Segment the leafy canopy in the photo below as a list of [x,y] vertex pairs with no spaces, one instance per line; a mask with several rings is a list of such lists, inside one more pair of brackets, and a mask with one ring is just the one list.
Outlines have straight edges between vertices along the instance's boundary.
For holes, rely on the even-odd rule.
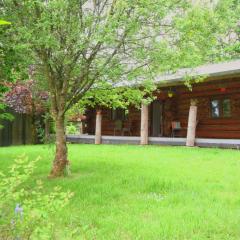
[[[119,106],[128,103],[138,103],[142,96],[149,92],[149,86],[156,74],[162,71],[174,70],[180,67],[194,66],[208,60],[213,46],[217,40],[218,24],[216,20],[214,10],[203,6],[193,6],[189,1],[183,0],[103,0],[74,0],[70,1],[62,0],[30,0],[24,1],[4,0],[2,4],[2,13],[5,18],[14,23],[8,31],[12,43],[19,48],[31,62],[37,65],[37,70],[41,76],[40,80],[45,81],[51,97],[52,113],[56,116],[63,116],[67,110],[80,101],[84,104],[94,98],[91,104]],[[126,94],[130,85],[139,84],[148,86],[140,89],[136,88],[131,94]],[[111,90],[120,84],[122,87],[117,90]],[[103,93],[103,86],[108,90]],[[143,93],[137,93],[138,89]],[[126,93],[122,88],[125,86]],[[120,93],[124,97],[119,97]]]

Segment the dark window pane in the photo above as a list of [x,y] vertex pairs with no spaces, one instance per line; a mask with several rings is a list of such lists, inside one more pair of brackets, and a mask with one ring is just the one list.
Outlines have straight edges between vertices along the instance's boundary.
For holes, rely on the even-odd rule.
[[221,117],[220,116],[220,105],[219,100],[212,100],[211,103],[211,116],[215,118]]
[[124,120],[124,110],[122,109],[117,109],[117,120]]
[[112,112],[112,117],[111,115],[112,119],[112,120],[116,120],[116,110],[114,109],[113,108],[111,114]]
[[222,103],[223,111],[223,117],[230,117],[231,115],[231,106],[230,99],[224,99]]
[[112,120],[125,120],[125,113],[124,109],[116,108],[118,109],[112,110]]

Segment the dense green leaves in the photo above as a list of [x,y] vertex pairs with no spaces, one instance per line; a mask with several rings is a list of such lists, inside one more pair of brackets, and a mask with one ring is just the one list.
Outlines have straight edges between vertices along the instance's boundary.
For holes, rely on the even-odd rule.
[[[98,104],[109,105],[115,97],[105,98],[111,94],[120,95],[117,89],[103,94],[102,86],[108,84],[107,88],[114,87],[120,83],[127,82],[131,85],[153,81],[156,75],[165,70],[174,70],[180,67],[190,67],[209,60],[210,54],[217,41],[218,25],[214,10],[200,5],[193,6],[187,1],[180,0],[176,1],[159,0],[155,1],[146,0],[136,1],[123,0],[113,1],[74,1],[57,0],[45,1],[37,0],[27,1],[23,3],[10,0],[5,0],[3,6],[5,17],[15,23],[8,31],[17,46],[30,57],[34,57],[36,63],[40,65],[39,71],[46,76],[49,90],[52,95],[53,111],[58,111],[60,106],[62,114],[86,95],[91,88],[94,96],[99,100]],[[133,103],[133,96],[136,96],[136,102],[139,102],[139,94],[128,95]],[[64,105],[59,106],[59,97],[62,93]],[[95,91],[99,88],[98,95]],[[96,103],[95,99],[91,104]]]
[[220,0],[218,4],[215,9],[215,15],[219,31],[218,40],[216,45],[213,49],[213,58],[219,61],[227,60],[232,59],[238,59],[240,56],[239,46],[240,42],[240,27],[239,23],[240,7],[240,0]]

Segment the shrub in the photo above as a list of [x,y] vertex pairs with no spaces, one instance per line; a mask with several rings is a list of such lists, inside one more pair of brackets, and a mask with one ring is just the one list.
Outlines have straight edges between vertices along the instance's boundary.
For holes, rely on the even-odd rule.
[[26,183],[31,177],[35,168],[37,160],[33,161],[29,161],[27,157],[23,156],[15,160],[14,164],[11,166],[8,174],[0,173],[0,240],[12,240],[39,239],[37,240],[46,239],[55,239],[54,234],[55,236],[54,216],[59,210],[67,205],[73,194],[70,192],[62,192],[60,188],[56,187],[51,193],[44,193],[42,181],[37,181],[35,185],[30,188]]
[[67,130],[67,134],[76,134],[77,132],[77,128],[73,123],[69,123],[71,124],[67,125],[66,130]]

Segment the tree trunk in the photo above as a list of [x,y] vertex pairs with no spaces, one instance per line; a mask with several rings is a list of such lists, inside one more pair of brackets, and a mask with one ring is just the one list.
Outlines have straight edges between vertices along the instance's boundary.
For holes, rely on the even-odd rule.
[[50,141],[50,118],[47,113],[45,116],[45,122],[44,120],[45,124],[45,133],[44,131],[45,135],[44,140],[45,143],[49,143]]
[[32,142],[33,144],[37,144],[38,143],[38,139],[37,130],[38,127],[35,115],[33,113],[31,116],[31,125],[32,133],[31,131]]
[[62,116],[56,118],[56,150],[55,157],[50,175],[50,177],[60,177],[66,175],[68,175],[69,167],[69,162],[67,159],[67,152],[66,137],[64,123],[64,116]]

